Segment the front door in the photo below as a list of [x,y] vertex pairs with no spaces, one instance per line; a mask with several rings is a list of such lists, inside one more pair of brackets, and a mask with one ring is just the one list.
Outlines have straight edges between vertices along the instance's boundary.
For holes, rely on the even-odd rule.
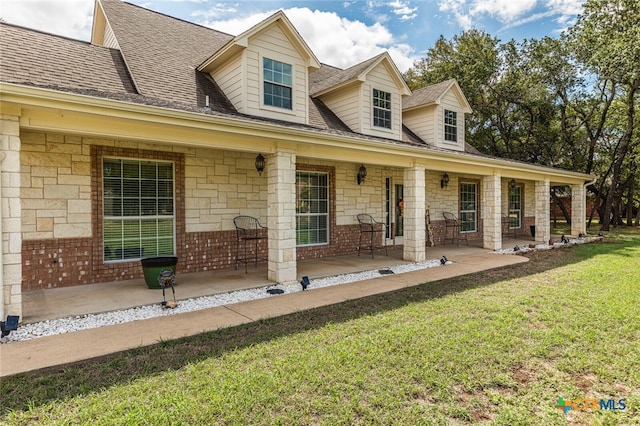
[[403,184],[395,184],[395,205],[394,203],[395,210],[395,231],[394,235],[396,244],[403,244],[403,234],[404,236],[403,227],[404,213],[403,188]]

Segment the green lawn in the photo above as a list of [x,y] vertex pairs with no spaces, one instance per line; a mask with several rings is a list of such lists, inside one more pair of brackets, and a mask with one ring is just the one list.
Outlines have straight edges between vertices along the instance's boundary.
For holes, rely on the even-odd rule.
[[[0,385],[3,411],[0,424],[168,424],[335,425],[376,424],[421,425],[425,424],[576,425],[640,425],[640,233],[631,234],[608,236],[605,242],[532,253],[527,264],[442,281],[269,320],[114,355],[104,358],[3,379]],[[566,415],[554,407],[559,399],[625,399],[626,410],[572,410]]]

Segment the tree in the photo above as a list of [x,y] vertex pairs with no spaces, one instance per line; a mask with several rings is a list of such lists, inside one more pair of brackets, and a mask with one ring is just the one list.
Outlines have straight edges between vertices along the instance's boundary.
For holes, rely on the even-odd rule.
[[[584,13],[578,17],[576,24],[569,30],[569,38],[578,58],[597,78],[602,86],[617,89],[625,108],[624,123],[611,151],[611,180],[604,206],[601,225],[603,230],[609,230],[615,199],[621,195],[621,178],[626,157],[633,149],[633,138],[636,121],[635,111],[640,85],[640,21],[640,3],[635,0],[588,0],[584,6]],[[627,196],[633,200],[633,192]]]

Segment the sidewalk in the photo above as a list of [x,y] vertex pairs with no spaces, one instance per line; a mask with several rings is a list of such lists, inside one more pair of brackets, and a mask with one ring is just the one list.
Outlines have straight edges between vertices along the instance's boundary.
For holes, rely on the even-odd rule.
[[71,333],[45,337],[0,345],[0,377],[88,359],[147,345],[229,327],[309,309],[396,290],[429,282],[524,262],[529,259],[521,256],[492,254],[485,251],[449,258],[454,264],[395,275],[390,275],[368,280],[304,291],[191,312],[103,327]]

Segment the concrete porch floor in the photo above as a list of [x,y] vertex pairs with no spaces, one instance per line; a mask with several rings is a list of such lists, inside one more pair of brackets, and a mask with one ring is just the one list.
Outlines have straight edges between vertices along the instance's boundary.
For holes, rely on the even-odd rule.
[[[468,246],[442,245],[427,249],[427,259],[439,259],[443,255],[453,261],[452,265],[383,276],[331,287],[324,287],[253,300],[188,312],[21,341],[0,345],[0,377],[66,364],[165,341],[284,315],[299,311],[389,292],[425,283],[520,263],[529,260],[522,256],[494,254],[472,242]],[[26,319],[33,323],[36,318],[68,316],[71,310],[96,312],[119,309],[144,303],[159,303],[162,297],[160,290],[148,290],[142,279],[126,282],[39,291],[26,296],[32,309],[40,309]],[[210,293],[233,289],[269,285],[266,279],[266,266],[260,266],[245,276],[244,271],[227,270],[183,275],[177,288],[178,298],[185,299],[185,294]],[[377,253],[373,259],[369,256],[344,256],[328,259],[299,262],[299,273],[314,278],[373,269],[405,263],[401,258],[401,249],[397,248],[385,256],[383,252]],[[523,246],[531,242],[531,238],[505,240],[503,247]]]
[[[50,289],[36,290],[23,293],[23,324],[70,316],[106,312],[159,303],[162,301],[162,290],[148,289],[143,278],[139,279]],[[267,263],[259,263],[257,268],[250,264],[245,274],[243,267],[199,272],[178,274],[176,278],[176,299],[181,300],[267,286],[276,285],[267,279]],[[308,276],[310,280],[332,276],[378,269],[410,263],[402,259],[402,247],[389,247],[387,257],[383,250],[374,251],[374,257],[363,251],[359,257],[355,254],[302,261],[298,262],[298,282],[304,276]],[[427,248],[427,259],[440,259],[443,255],[454,261],[460,261],[463,256],[489,251],[481,247],[481,241],[469,241],[468,247],[462,241],[459,246],[454,244],[440,245]],[[517,239],[504,239],[503,247],[523,246],[532,242],[531,238],[521,237]],[[169,291],[167,301],[172,297]]]

